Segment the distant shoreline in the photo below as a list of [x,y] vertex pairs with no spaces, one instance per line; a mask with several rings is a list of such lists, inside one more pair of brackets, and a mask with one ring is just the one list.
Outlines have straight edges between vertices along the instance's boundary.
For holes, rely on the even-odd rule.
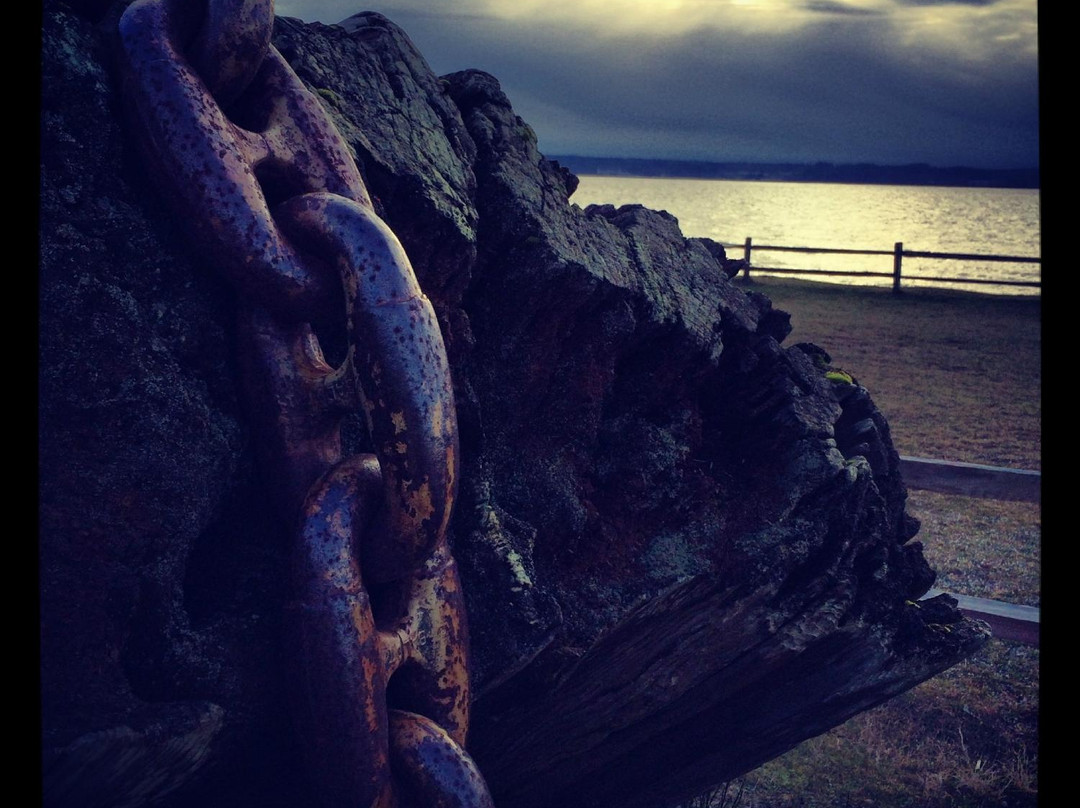
[[580,175],[626,177],[832,183],[1040,189],[1039,168],[1005,169],[983,169],[964,167],[937,167],[924,164],[899,165],[812,163],[778,163],[710,162],[680,160],[552,155],[551,159]]
[[909,301],[929,301],[941,304],[966,304],[991,302],[1005,306],[1012,304],[1024,307],[1031,306],[1040,307],[1042,303],[1040,293],[995,292],[986,290],[958,289],[947,285],[915,284],[904,286],[902,295],[897,296],[889,284],[870,284],[848,283],[777,274],[761,271],[748,279],[739,274],[731,280],[738,288],[760,291],[771,297],[772,292],[782,295],[795,295],[809,293],[836,296],[838,300],[843,297],[850,301],[860,295],[864,300],[876,298],[893,299],[903,298]]

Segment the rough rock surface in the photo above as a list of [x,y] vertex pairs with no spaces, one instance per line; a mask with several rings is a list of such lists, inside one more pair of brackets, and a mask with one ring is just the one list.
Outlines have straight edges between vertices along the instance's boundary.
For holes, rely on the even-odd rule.
[[[947,601],[912,608],[934,579],[917,543],[886,422],[863,387],[826,380],[827,353],[812,346],[783,346],[789,319],[764,297],[737,287],[720,245],[683,237],[673,216],[636,206],[580,208],[570,202],[577,178],[544,156],[492,76],[474,71],[436,78],[403,32],[378,14],[364,13],[339,28],[278,18],[273,41],[327,108],[350,145],[380,212],[402,241],[443,325],[456,385],[464,462],[461,496],[451,530],[468,597],[476,694],[472,749],[500,805],[663,805],[748,769],[962,659],[986,637]],[[128,136],[110,56],[116,17],[125,3],[46,1],[42,29],[40,261],[40,553],[43,785],[47,805],[294,805],[311,801],[285,710],[279,639],[289,535],[264,505],[236,376],[233,294],[206,257],[191,249],[142,169]]]

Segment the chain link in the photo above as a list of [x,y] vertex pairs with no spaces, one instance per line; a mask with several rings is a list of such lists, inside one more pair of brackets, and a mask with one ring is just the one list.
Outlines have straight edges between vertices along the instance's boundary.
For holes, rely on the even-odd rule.
[[[330,806],[491,806],[491,799],[479,771],[464,749],[470,709],[464,598],[446,534],[456,490],[458,438],[450,373],[439,325],[398,240],[375,212],[348,148],[319,104],[271,43],[273,0],[136,0],[120,19],[121,63],[129,114],[148,165],[170,198],[196,245],[236,288],[240,304],[240,358],[249,408],[265,477],[285,518],[298,527],[291,569],[294,594],[286,613],[286,641],[292,652],[293,714],[309,768]],[[376,455],[343,456],[340,419],[359,406],[364,412]],[[343,364],[328,365],[312,324],[343,318],[349,345]]]

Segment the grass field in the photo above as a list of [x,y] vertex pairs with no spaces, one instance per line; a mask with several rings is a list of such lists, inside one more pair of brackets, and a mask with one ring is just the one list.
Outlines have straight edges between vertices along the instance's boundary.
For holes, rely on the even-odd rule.
[[[792,315],[793,332],[784,343],[815,342],[868,389],[888,421],[899,454],[1031,469],[1041,469],[1041,300],[1037,297],[1012,297],[917,289],[895,296],[888,290],[761,277],[750,284]],[[885,808],[1000,808],[1036,805],[1038,793],[1039,650],[995,638],[971,659],[761,767],[740,780],[695,801],[695,808],[788,808],[878,806]],[[921,520],[920,540],[931,565],[938,571],[937,586],[953,593],[1039,606],[1041,513],[1039,504],[1000,502],[911,491],[908,511]]]

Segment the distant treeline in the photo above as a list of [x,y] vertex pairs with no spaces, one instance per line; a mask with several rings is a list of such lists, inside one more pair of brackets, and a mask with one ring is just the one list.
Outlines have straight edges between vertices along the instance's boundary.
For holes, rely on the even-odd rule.
[[602,157],[564,155],[550,157],[577,174],[592,175],[685,178],[870,184],[958,186],[965,187],[1039,188],[1039,172],[1038,168],[1018,169],[983,169],[963,167],[936,167],[925,164],[881,165],[867,163],[839,164],[820,162],[809,164],[787,163],[705,162],[680,160]]

